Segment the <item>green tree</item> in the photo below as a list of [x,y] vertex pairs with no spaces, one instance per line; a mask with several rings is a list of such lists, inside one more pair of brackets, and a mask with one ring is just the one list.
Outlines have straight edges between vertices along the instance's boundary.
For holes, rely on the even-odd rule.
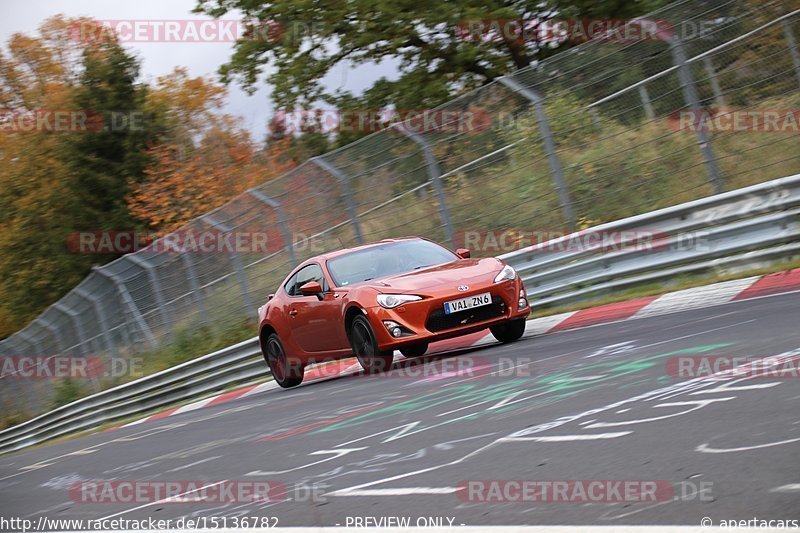
[[126,202],[130,181],[140,181],[147,163],[145,152],[147,140],[156,134],[150,130],[152,117],[145,114],[144,105],[147,87],[137,83],[139,64],[137,59],[124,50],[118,43],[109,42],[85,49],[83,56],[83,66],[73,98],[73,108],[87,111],[91,120],[94,115],[98,121],[92,131],[82,134],[71,135],[65,138],[65,159],[71,170],[72,198],[76,213],[75,229],[95,230],[100,229],[127,230],[135,227],[137,223],[129,214]]
[[331,95],[324,89],[323,78],[335,67],[342,64],[357,66],[392,59],[400,62],[397,80],[378,79],[356,103],[374,108],[391,104],[401,108],[438,105],[461,91],[481,85],[515,69],[524,67],[557,51],[532,40],[514,39],[469,40],[463,37],[464,22],[472,20],[538,20],[585,17],[624,18],[643,14],[662,4],[665,0],[548,0],[541,2],[518,0],[460,0],[420,3],[416,0],[332,0],[325,2],[298,2],[294,0],[198,0],[196,11],[219,17],[238,11],[246,19],[277,22],[285,31],[274,39],[243,39],[237,43],[232,59],[219,70],[224,81],[238,80],[246,89],[253,90],[266,66],[272,71],[265,79],[273,86],[272,96],[278,108],[309,107],[321,100],[336,104],[344,100],[353,103],[352,98],[342,94]]

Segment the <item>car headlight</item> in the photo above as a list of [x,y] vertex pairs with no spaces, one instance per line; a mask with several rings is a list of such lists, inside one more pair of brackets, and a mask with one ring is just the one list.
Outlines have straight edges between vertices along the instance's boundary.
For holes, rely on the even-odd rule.
[[498,275],[494,278],[494,282],[497,283],[507,280],[512,280],[516,278],[516,272],[510,265],[505,265]]
[[405,303],[415,301],[421,300],[422,296],[399,294],[378,294],[377,299],[378,303],[383,307],[389,309],[395,308]]

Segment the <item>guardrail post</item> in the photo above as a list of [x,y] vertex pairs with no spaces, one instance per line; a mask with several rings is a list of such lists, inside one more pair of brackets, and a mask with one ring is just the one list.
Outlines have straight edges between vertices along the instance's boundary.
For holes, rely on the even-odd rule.
[[[669,43],[678,72],[680,83],[685,100],[690,110],[698,118],[701,111],[700,101],[696,86],[682,41],[673,35],[669,39]],[[707,132],[702,128],[697,128],[697,134],[700,148],[705,162],[710,181],[716,194],[724,192],[724,186],[714,153]]]
[[639,86],[638,90],[642,104],[645,115],[648,120],[653,120],[655,117],[655,113],[650,99],[648,90],[644,84]]
[[[251,300],[247,280],[238,250],[234,249],[231,254],[231,257],[237,276],[245,306],[249,310],[255,309]],[[220,230],[227,235],[232,232],[232,228],[223,223],[216,221],[211,215],[205,215],[199,219],[212,226]]]
[[278,201],[257,189],[250,189],[247,192],[263,203],[272,208],[275,212],[278,220],[278,224],[291,262],[294,267],[297,263],[294,246],[294,241],[288,225],[287,218],[281,205]]
[[105,271],[100,267],[94,267],[93,271],[98,274],[109,279],[115,286],[122,302],[128,309],[142,334],[146,337],[148,342],[152,348],[157,348],[157,343],[154,336],[128,291],[124,281],[115,274]]
[[430,145],[422,136],[407,129],[403,123],[396,123],[392,126],[405,136],[421,147],[426,161],[426,166],[427,172],[436,192],[439,206],[439,212],[441,221],[442,221],[448,243],[455,248],[454,231],[450,218],[443,186],[441,178],[441,173],[438,162],[434,156]]
[[800,52],[797,47],[796,41],[791,27],[787,19],[781,21],[783,32],[786,39],[794,68],[799,83],[800,85]]
[[719,108],[724,109],[727,107],[726,102],[719,83],[715,68],[709,55],[702,58],[712,89],[716,104]]
[[110,336],[110,326],[99,299],[94,297],[86,291],[80,288],[75,288],[73,291],[77,296],[89,302],[92,306],[99,323],[103,340],[107,351],[113,355],[117,355],[116,350],[116,346],[113,342]]
[[555,186],[564,216],[571,230],[576,228],[576,220],[568,188],[566,184],[561,164],[557,154],[556,147],[543,104],[543,98],[535,91],[523,85],[511,77],[503,76],[496,80],[509,89],[521,95],[533,103],[539,129],[542,140],[551,170]]
[[151,285],[154,296],[161,316],[164,324],[171,333],[172,330],[172,319],[167,310],[163,296],[160,281],[155,271],[155,267],[150,262],[136,254],[126,254],[122,259],[126,259],[145,270]]
[[208,316],[202,292],[199,285],[193,263],[191,259],[191,254],[187,253],[183,253],[181,256],[186,271],[190,286],[192,298],[195,304],[199,308],[201,321],[204,325],[208,323]]
[[356,242],[361,245],[364,241],[354,201],[354,196],[350,184],[350,180],[348,176],[327,161],[321,155],[310,159],[309,161],[336,178],[340,185],[345,201],[347,210],[350,217],[355,235]]

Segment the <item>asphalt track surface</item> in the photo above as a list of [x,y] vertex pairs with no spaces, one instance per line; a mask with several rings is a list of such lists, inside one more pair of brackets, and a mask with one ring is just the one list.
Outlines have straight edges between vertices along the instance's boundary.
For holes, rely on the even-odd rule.
[[[358,517],[408,517],[413,525],[419,517],[433,517],[452,525],[619,524],[699,525],[701,519],[799,519],[800,511],[800,379],[755,377],[685,378],[671,375],[669,362],[680,356],[771,356],[800,350],[800,293],[737,302],[714,307],[527,338],[509,345],[494,344],[398,363],[388,376],[353,375],[322,380],[289,390],[273,390],[214,407],[0,457],[0,516],[26,518],[85,518],[273,517],[280,526],[345,526]],[[86,503],[68,491],[80,480],[195,480],[208,486],[221,480],[281,482],[289,494],[273,502],[153,501]],[[586,503],[570,495],[571,501],[474,501],[463,487],[468,480],[655,480],[672,486],[672,496],[659,493],[658,501]],[[315,498],[303,492],[313,486]]]

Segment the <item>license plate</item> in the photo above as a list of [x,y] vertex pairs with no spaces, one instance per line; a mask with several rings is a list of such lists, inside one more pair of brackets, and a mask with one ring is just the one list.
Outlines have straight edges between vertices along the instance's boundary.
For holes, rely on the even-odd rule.
[[483,306],[491,304],[491,293],[483,293],[476,295],[467,297],[456,300],[445,302],[444,305],[445,314],[449,315],[450,314],[481,306]]

